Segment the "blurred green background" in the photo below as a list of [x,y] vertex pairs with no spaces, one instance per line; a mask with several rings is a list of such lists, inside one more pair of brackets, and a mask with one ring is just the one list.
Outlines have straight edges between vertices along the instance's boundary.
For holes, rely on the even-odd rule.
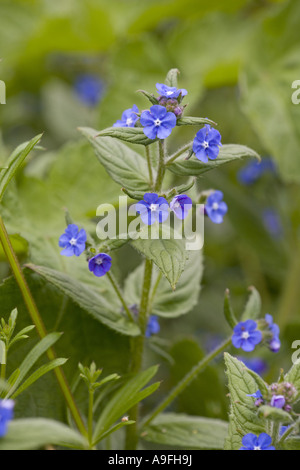
[[[58,252],[55,242],[64,229],[63,208],[67,206],[76,222],[92,227],[90,220],[100,202],[115,202],[121,193],[116,184],[109,181],[87,144],[81,140],[77,127],[87,125],[98,129],[110,126],[120,117],[123,110],[137,104],[140,110],[149,105],[136,90],[144,89],[154,93],[156,81],[162,83],[169,68],[180,69],[179,86],[187,89],[188,115],[208,117],[218,123],[223,143],[238,143],[250,146],[263,156],[273,158],[277,172],[267,172],[251,184],[242,184],[238,173],[246,163],[236,163],[210,173],[196,182],[199,190],[213,187],[223,191],[229,210],[221,227],[214,225],[208,220],[205,227],[204,272],[200,302],[187,317],[161,321],[161,345],[148,351],[147,362],[163,362],[160,373],[164,380],[159,393],[163,394],[208,349],[228,332],[222,313],[224,289],[230,288],[235,309],[239,315],[247,298],[247,286],[254,285],[262,295],[264,313],[270,312],[282,329],[282,351],[275,355],[266,351],[258,352],[268,363],[267,380],[275,380],[280,367],[291,366],[291,342],[300,338],[300,191],[300,106],[292,103],[292,82],[300,78],[300,1],[270,0],[86,0],[82,1],[60,0],[0,0],[0,43],[1,47],[0,78],[7,86],[6,104],[0,106],[2,160],[18,144],[44,130],[43,152],[36,152],[11,188],[2,209],[21,261],[31,260],[52,267]],[[65,308],[69,314],[60,321],[62,298],[51,288],[32,277],[31,283],[48,328],[62,328],[69,333],[62,341],[61,351],[71,356],[70,376],[74,373],[76,362],[93,359],[108,372],[112,370],[124,371],[128,355],[127,341],[97,324],[72,304]],[[176,410],[216,417],[226,417],[225,381],[222,361],[217,367],[209,369],[180,397]],[[97,104],[89,105],[78,92],[78,81],[87,75],[95,78],[99,86]],[[5,315],[17,303],[25,311],[11,279],[0,286],[0,297]],[[137,254],[126,247],[118,255],[119,275],[121,280],[140,262]],[[172,133],[171,151],[193,137],[197,129],[180,127]],[[49,414],[48,406],[24,397],[29,414]],[[4,279],[9,272],[2,256],[1,272]],[[163,359],[157,357],[157,350],[162,347],[166,353]],[[50,377],[35,387],[42,390]],[[273,216],[265,217],[268,209]]]

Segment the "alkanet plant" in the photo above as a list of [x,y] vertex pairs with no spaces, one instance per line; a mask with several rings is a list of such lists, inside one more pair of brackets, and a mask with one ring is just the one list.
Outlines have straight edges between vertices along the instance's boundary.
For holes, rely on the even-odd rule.
[[[52,345],[60,336],[56,333],[48,335],[21,270],[8,239],[4,223],[0,222],[0,239],[17,281],[34,324],[44,346],[39,352],[47,352],[50,361],[41,372],[54,369],[69,410],[69,427],[56,423],[48,423],[50,429],[56,429],[59,436],[56,440],[51,433],[48,443],[69,445],[76,448],[102,448],[107,437],[124,427],[126,431],[122,445],[126,449],[136,449],[144,440],[176,446],[181,439],[180,434],[175,444],[171,426],[184,430],[186,448],[224,448],[236,450],[272,450],[299,446],[298,418],[293,408],[300,395],[300,366],[296,365],[284,376],[282,372],[277,382],[269,385],[255,372],[241,361],[226,352],[225,356],[230,396],[230,422],[165,412],[167,408],[216,357],[233,346],[235,353],[255,351],[263,345],[275,353],[280,349],[279,329],[269,313],[262,317],[260,295],[253,287],[244,311],[238,320],[232,309],[229,292],[225,292],[224,313],[230,329],[227,339],[204,357],[171,389],[156,407],[145,416],[140,413],[139,403],[157,390],[159,382],[148,385],[157,372],[156,365],[144,370],[143,359],[146,345],[153,345],[156,336],[160,334],[160,317],[173,318],[187,313],[195,306],[199,294],[202,266],[201,250],[188,252],[184,238],[179,239],[171,227],[169,238],[165,238],[164,224],[172,212],[176,219],[183,222],[193,215],[193,209],[199,210],[198,204],[203,203],[202,211],[214,224],[221,224],[231,208],[226,203],[226,194],[219,189],[201,190],[195,179],[214,169],[243,157],[259,158],[255,151],[241,145],[221,143],[221,135],[213,121],[207,118],[187,116],[185,98],[188,92],[177,85],[178,71],[172,68],[167,75],[165,83],[156,83],[156,94],[143,90],[139,90],[150,102],[149,109],[140,110],[130,102],[121,119],[102,131],[81,127],[81,132],[91,144],[99,161],[109,176],[129,198],[129,206],[134,206],[142,224],[135,234],[155,228],[156,237],[123,237],[124,233],[117,233],[114,239],[99,239],[89,224],[84,228],[67,212],[65,231],[62,222],[61,235],[57,242],[57,253],[64,258],[65,266],[72,262],[72,257],[80,264],[81,274],[76,278],[76,264],[72,264],[74,275],[56,270],[51,267],[31,264],[29,268],[78,305],[96,320],[130,340],[130,358],[128,366],[128,377],[119,377],[118,373],[106,375],[94,364],[80,364],[74,387],[70,389],[60,367],[66,359],[56,359]],[[22,392],[24,374],[15,371],[7,382],[5,367],[2,367],[3,386],[0,407],[0,417],[3,421],[0,448],[6,448],[10,433],[18,424],[7,411],[12,402],[4,401]],[[121,284],[116,275],[117,250],[129,243],[141,256],[140,266]],[[0,175],[1,196],[21,162],[40,139],[36,139],[19,150],[8,163],[8,169]],[[195,127],[194,138],[170,155],[168,142],[175,128],[188,125]],[[76,395],[80,377],[87,384],[86,403],[78,407]],[[11,343],[11,328],[3,322],[0,337],[7,352]],[[167,187],[167,172],[187,179],[181,186]],[[136,144],[136,150],[126,144]],[[38,424],[28,422],[29,428]],[[40,371],[32,378],[39,378]]]

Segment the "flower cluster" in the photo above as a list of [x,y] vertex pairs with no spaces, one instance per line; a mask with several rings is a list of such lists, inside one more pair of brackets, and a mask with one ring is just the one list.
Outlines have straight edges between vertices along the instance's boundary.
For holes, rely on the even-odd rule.
[[278,352],[281,345],[279,337],[280,331],[278,325],[273,322],[273,318],[270,314],[266,314],[265,319],[261,319],[257,321],[251,320],[247,320],[243,322],[239,322],[234,328],[232,338],[232,344],[237,348],[242,348],[245,352],[250,352],[254,350],[255,346],[261,343],[265,343],[272,352]]
[[9,399],[3,399],[5,400],[0,400],[0,437],[2,437],[7,433],[7,429],[9,421],[11,421],[13,418],[14,401]]
[[262,405],[268,405],[277,408],[282,409],[287,412],[292,412],[292,406],[295,401],[297,395],[297,391],[293,384],[286,382],[279,383],[275,383],[271,384],[266,395],[264,397],[259,389],[255,393],[247,395],[248,396],[255,398],[255,406],[258,407]]
[[248,433],[242,438],[242,442],[243,446],[238,450],[275,450],[275,447],[270,444],[272,444],[272,440],[271,436],[266,433],[262,433],[258,436],[252,433]]
[[166,221],[169,215],[169,209],[171,209],[179,219],[183,219],[187,216],[188,212],[192,206],[192,199],[185,195],[179,195],[174,197],[170,203],[170,206],[165,198],[159,196],[155,193],[145,193],[143,200],[140,201],[135,205],[137,213],[139,213],[144,224],[151,225],[155,222],[162,223]]

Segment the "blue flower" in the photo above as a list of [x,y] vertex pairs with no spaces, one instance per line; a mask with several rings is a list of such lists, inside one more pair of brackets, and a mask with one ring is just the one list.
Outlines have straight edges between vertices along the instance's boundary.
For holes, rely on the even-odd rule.
[[139,213],[144,224],[148,225],[152,225],[156,220],[160,223],[164,222],[168,218],[169,214],[169,208],[167,200],[163,197],[159,197],[156,193],[145,193],[143,200],[139,201],[136,205],[136,211]]
[[13,415],[14,401],[9,399],[3,399],[5,400],[0,400],[0,437],[2,437],[6,434],[7,430],[7,426],[9,422],[13,419]]
[[262,394],[261,394],[260,390],[257,390],[255,393],[251,394],[247,394],[247,396],[257,398],[262,398]]
[[168,112],[164,106],[156,105],[152,105],[149,112],[149,110],[143,112],[141,116],[140,121],[143,127],[143,132],[148,138],[153,140],[157,137],[160,139],[165,139],[171,134],[172,130],[176,125],[176,117],[174,113]]
[[139,112],[137,105],[133,105],[133,107],[128,109],[123,112],[121,120],[117,120],[113,125],[113,127],[134,127],[139,118],[140,117],[136,114]]
[[89,268],[90,271],[94,273],[95,276],[100,277],[104,276],[110,269],[111,267],[112,262],[112,258],[108,255],[104,253],[100,253],[90,259],[88,264]]
[[238,357],[238,359],[242,361],[249,369],[255,372],[260,375],[266,372],[268,368],[267,362],[262,359],[257,357],[250,358]]
[[93,75],[85,74],[78,76],[76,80],[74,85],[75,91],[82,102],[83,102],[89,106],[93,106],[97,105],[100,100],[103,93],[104,87],[103,83],[98,77]]
[[262,212],[262,217],[264,225],[267,230],[273,238],[278,238],[282,236],[283,230],[282,224],[280,218],[280,217],[277,211],[271,208],[265,208]]
[[272,334],[272,338],[268,340],[269,349],[273,352],[277,352],[280,350],[281,344],[279,337],[280,329],[278,325],[273,322],[273,318],[271,314],[266,314],[265,316],[265,320],[267,323],[269,330]]
[[168,98],[178,98],[180,94],[182,98],[183,97],[187,95],[187,90],[183,89],[178,89],[175,87],[170,87],[164,84],[157,83],[156,85],[157,91],[161,96]]
[[228,209],[227,205],[223,200],[222,202],[223,197],[223,193],[221,191],[217,190],[210,194],[207,199],[205,205],[205,212],[208,216],[214,223],[219,224],[223,222],[223,218],[226,213],[227,213]]
[[160,327],[157,316],[153,315],[152,314],[149,318],[145,335],[148,339],[151,335],[159,333],[160,329]]
[[256,345],[260,343],[262,339],[262,334],[257,328],[257,323],[253,320],[246,320],[246,321],[238,323],[233,330],[234,333],[232,337],[232,343],[234,347],[238,348],[242,348],[244,351],[249,352],[253,351]]
[[79,230],[77,225],[73,224],[69,224],[64,233],[60,236],[59,241],[59,246],[65,249],[61,250],[61,255],[67,256],[69,257],[74,255],[78,256],[85,250],[85,246],[87,238],[86,233],[84,229]]
[[275,446],[271,446],[272,442],[272,438],[267,434],[266,433],[262,433],[258,436],[252,433],[247,433],[242,439],[243,448],[242,446],[239,450],[275,450]]
[[184,219],[188,214],[188,213],[192,206],[192,202],[191,198],[186,195],[181,194],[183,195],[178,195],[174,197],[170,203],[170,208],[175,214],[178,219]]
[[282,409],[285,405],[285,403],[286,401],[284,396],[282,395],[273,395],[271,399],[270,405],[274,407]]
[[255,161],[251,161],[241,169],[238,173],[238,179],[241,184],[247,185],[251,185],[255,182],[266,172],[271,172],[276,173],[276,166],[271,158],[264,158],[261,162]]
[[213,128],[209,125],[205,125],[205,127],[199,130],[196,135],[193,142],[193,151],[198,159],[206,164],[210,158],[212,160],[216,159],[219,153],[219,146],[221,146],[221,134],[217,130]]

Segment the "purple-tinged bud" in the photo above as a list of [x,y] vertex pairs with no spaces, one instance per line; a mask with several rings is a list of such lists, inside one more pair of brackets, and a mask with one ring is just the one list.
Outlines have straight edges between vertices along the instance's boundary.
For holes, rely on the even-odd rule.
[[183,112],[183,108],[179,106],[177,106],[173,111],[176,116],[179,117],[181,116]]
[[292,409],[293,408],[289,405],[285,405],[284,409],[286,412],[290,412]]
[[264,401],[261,397],[259,400],[258,398],[255,402],[255,406],[257,407],[261,406],[264,402]]
[[271,406],[282,409],[284,407],[285,403],[285,397],[282,395],[273,395],[270,404]]
[[278,385],[279,384],[275,383],[271,385],[271,390],[272,392],[276,392],[278,389]]

